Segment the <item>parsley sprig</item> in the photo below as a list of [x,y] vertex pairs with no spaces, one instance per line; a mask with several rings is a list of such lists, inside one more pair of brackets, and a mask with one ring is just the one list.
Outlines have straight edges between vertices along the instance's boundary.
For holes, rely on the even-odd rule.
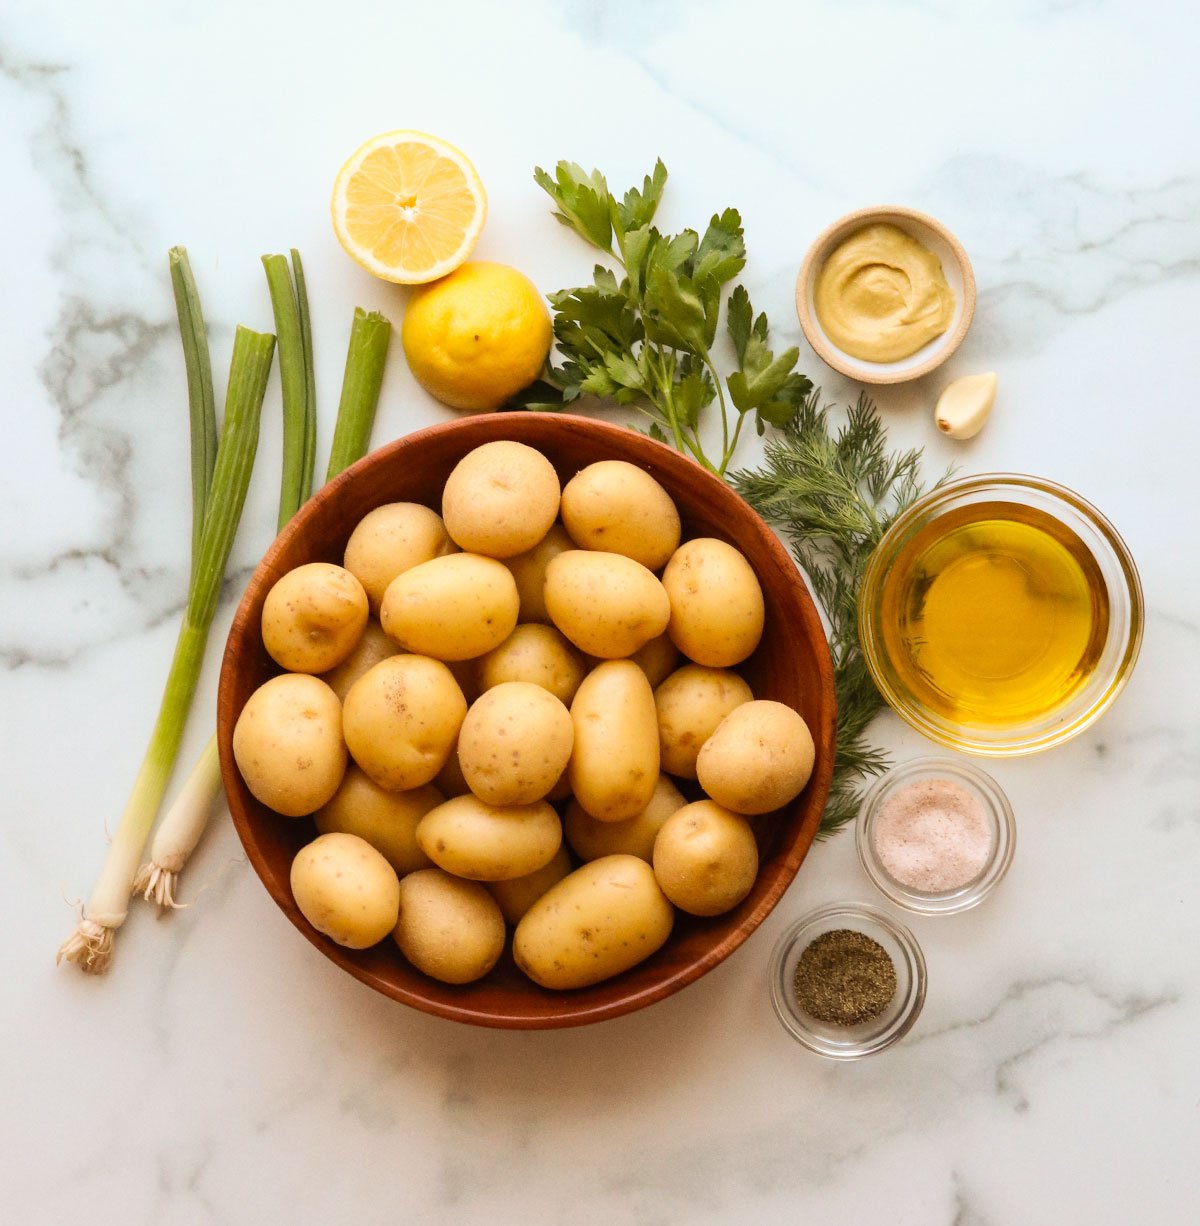
[[[551,294],[560,363],[548,366],[539,387],[543,400],[526,404],[531,408],[562,408],[587,395],[638,408],[650,421],[649,434],[687,453],[709,470],[723,477],[736,450],[746,418],[752,415],[758,432],[793,421],[813,383],[795,370],[800,351],[794,346],[776,356],[769,347],[766,315],[755,315],[746,289],[731,284],[746,265],[746,252],[740,215],[732,207],[712,216],[702,235],[691,228],[668,236],[652,224],[666,184],[667,170],[660,159],[641,185],[619,199],[610,192],[603,175],[562,160],[552,175],[537,167],[534,178],[556,204],[555,218],[617,263],[621,276],[603,264],[594,267],[592,284]],[[702,411],[715,402],[719,405],[722,434],[719,460],[707,456],[698,428]],[[726,330],[736,358],[737,368],[723,378],[713,356],[723,304]]]
[[[810,380],[795,370],[800,351],[771,352],[765,314],[755,316],[745,287],[728,288],[746,264],[741,216],[732,208],[713,216],[702,236],[692,229],[666,236],[652,225],[668,173],[660,160],[651,176],[617,200],[600,173],[559,161],[553,177],[538,167],[534,178],[556,203],[556,218],[620,266],[621,276],[605,265],[595,266],[591,285],[551,294],[560,359],[522,401],[530,409],[561,409],[586,395],[637,408],[651,420],[648,431],[724,478],[750,414],[760,435],[772,425],[761,468],[728,474],[727,480],[765,519],[781,528],[826,614],[838,701],[837,746],[832,785],[817,837],[828,836],[857,815],[862,778],[885,771],[889,758],[865,736],[870,722],[884,705],[863,660],[857,634],[857,603],[866,560],[896,516],[920,494],[920,450],[888,452],[885,430],[869,398],[862,394],[840,427],[833,427]],[[722,425],[720,462],[707,458],[698,430],[701,412],[716,401]],[[737,368],[722,379],[713,356],[722,308]]]

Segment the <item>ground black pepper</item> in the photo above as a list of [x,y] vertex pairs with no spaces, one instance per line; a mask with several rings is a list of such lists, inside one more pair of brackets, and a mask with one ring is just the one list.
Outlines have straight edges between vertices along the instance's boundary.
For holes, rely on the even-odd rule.
[[804,949],[797,963],[794,979],[794,990],[799,1007],[816,1020],[848,1026],[871,1020],[882,1014],[896,995],[897,979],[894,964],[882,945],[860,932],[848,929],[835,929],[818,936]]

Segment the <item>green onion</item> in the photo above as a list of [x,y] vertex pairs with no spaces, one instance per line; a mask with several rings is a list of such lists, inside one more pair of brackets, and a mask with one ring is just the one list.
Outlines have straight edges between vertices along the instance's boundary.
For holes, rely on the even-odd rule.
[[305,278],[299,252],[292,247],[290,253],[300,321],[301,339],[304,353],[306,402],[305,407],[306,433],[302,470],[304,485],[297,506],[302,504],[311,495],[315,468],[317,410],[316,405],[316,391],[311,323]]
[[174,247],[169,252],[169,265],[184,355],[189,396],[192,472],[192,569],[190,585],[195,583],[200,541],[217,448],[217,428],[211,364],[206,331],[196,287],[185,247]]
[[[193,565],[187,604],[154,729],[130,797],[108,851],[101,874],[73,934],[61,945],[57,958],[77,962],[85,972],[103,973],[111,963],[115,930],[124,922],[132,881],[176,759],[189,708],[197,686],[210,627],[217,607],[226,566],[246,496],[257,447],[261,411],[275,345],[275,337],[238,327],[235,338],[222,432],[215,456],[204,521]],[[187,305],[186,313],[191,332],[203,324]]]
[[311,493],[313,456],[315,451],[315,395],[311,386],[312,359],[310,334],[306,337],[308,310],[302,270],[297,260],[293,261],[300,276],[295,286],[285,257],[281,255],[262,256],[272,303],[278,340],[283,409],[283,461],[277,529],[282,529]]
[[377,408],[391,335],[391,323],[378,312],[368,313],[356,307],[353,321],[338,413],[326,477],[327,482],[366,454]]
[[[188,779],[155,830],[148,861],[141,866],[134,880],[133,890],[165,910],[179,906],[175,899],[180,874],[203,834],[221,787],[215,735],[209,742]],[[327,476],[329,480],[368,452],[391,332],[388,319],[356,307]],[[298,253],[292,252],[301,306],[302,335],[307,337],[306,348],[311,357],[311,335],[308,328],[307,305]],[[296,497],[294,468],[289,476],[286,463],[281,492],[280,515],[289,497],[297,507],[306,498]],[[311,460],[304,470],[311,471]]]

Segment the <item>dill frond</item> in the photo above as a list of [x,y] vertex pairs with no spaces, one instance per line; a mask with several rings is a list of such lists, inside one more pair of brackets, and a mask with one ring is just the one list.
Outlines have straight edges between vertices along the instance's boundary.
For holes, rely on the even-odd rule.
[[825,838],[856,817],[861,799],[860,781],[888,769],[889,756],[869,743],[865,732],[884,704],[870,676],[860,650],[857,629],[858,600],[867,559],[894,520],[924,492],[920,478],[921,449],[888,452],[886,432],[871,399],[863,392],[838,429],[831,428],[828,411],[816,390],[802,402],[793,420],[777,431],[766,444],[763,468],[731,474],[730,484],[765,519],[780,527],[826,616],[838,705],[836,753],[832,785],[817,837]]

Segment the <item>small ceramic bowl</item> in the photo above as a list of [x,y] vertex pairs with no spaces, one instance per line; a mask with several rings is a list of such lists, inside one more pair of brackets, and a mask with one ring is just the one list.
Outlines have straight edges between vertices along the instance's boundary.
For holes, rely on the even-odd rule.
[[[842,903],[817,908],[789,926],[777,942],[770,965],[769,979],[770,997],[777,1016],[790,1035],[810,1051],[835,1060],[851,1060],[883,1051],[901,1039],[914,1025],[923,1007],[926,991],[926,964],[916,939],[905,926],[879,908],[865,903]],[[892,960],[898,985],[891,1004],[876,1018],[850,1027],[823,1022],[807,1014],[798,1003],[794,987],[796,967],[803,952],[819,935],[837,929],[857,930],[881,945]]]
[[[968,910],[983,901],[1007,873],[1014,854],[1016,838],[1015,818],[1007,797],[995,780],[968,760],[925,757],[900,764],[876,781],[865,797],[856,825],[856,844],[862,866],[876,887],[890,900],[912,912],[930,915],[945,915]],[[910,784],[944,779],[962,787],[978,801],[986,816],[990,835],[990,847],[987,859],[977,876],[962,884],[940,892],[925,892],[899,881],[889,873],[878,850],[876,836],[879,814],[888,800]]]
[[[825,229],[808,249],[797,280],[796,303],[801,327],[811,347],[831,368],[859,382],[879,385],[906,382],[925,376],[946,361],[960,345],[970,326],[975,309],[976,289],[973,269],[964,248],[947,228],[931,216],[913,209],[888,205],[863,208],[846,215]],[[866,225],[888,223],[906,232],[938,257],[946,280],[955,298],[955,310],[947,330],[907,357],[893,362],[872,362],[850,355],[833,343],[821,325],[814,306],[814,286],[820,270],[834,249],[845,239]]]

